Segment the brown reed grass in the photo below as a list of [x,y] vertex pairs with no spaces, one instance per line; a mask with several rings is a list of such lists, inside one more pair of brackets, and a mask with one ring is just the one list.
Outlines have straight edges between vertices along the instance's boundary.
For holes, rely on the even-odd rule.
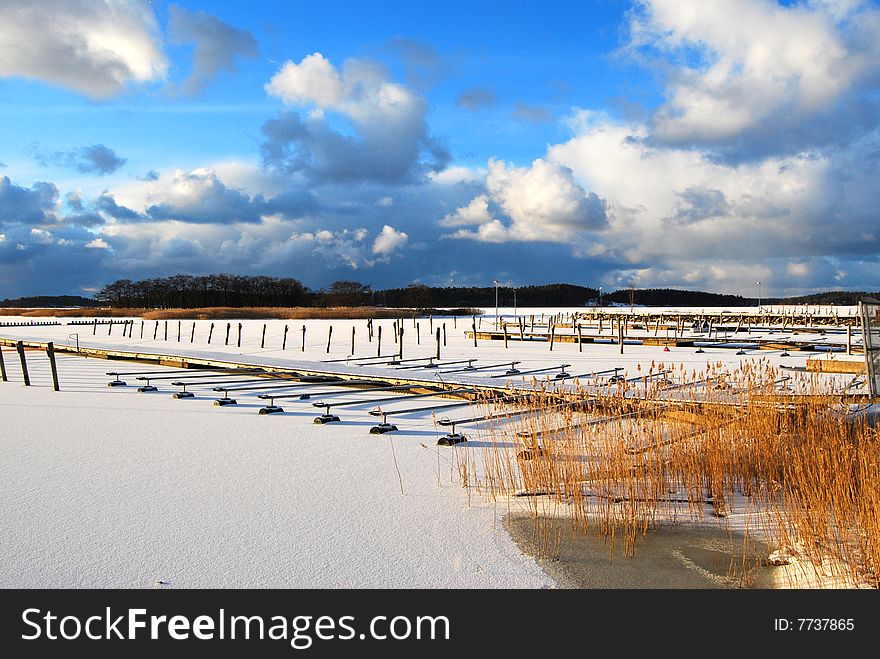
[[[721,363],[711,363],[700,373],[679,367],[662,379],[650,377],[670,366],[652,363],[643,380],[616,385],[587,382],[566,390],[545,381],[527,401],[492,405],[493,411],[527,411],[520,416],[491,424],[479,434],[485,446],[477,457],[460,459],[461,483],[492,499],[526,493],[538,526],[542,516],[568,515],[574,528],[596,531],[607,539],[611,552],[618,542],[627,556],[635,555],[639,537],[662,524],[716,517],[722,525],[730,514],[745,515],[746,544],[764,539],[797,558],[816,580],[834,578],[838,584],[880,586],[880,437],[861,415],[848,413],[851,400],[814,373],[783,374],[764,359],[728,371]],[[731,564],[731,572],[745,583],[752,568],[744,557],[755,554],[744,550],[741,565]]]

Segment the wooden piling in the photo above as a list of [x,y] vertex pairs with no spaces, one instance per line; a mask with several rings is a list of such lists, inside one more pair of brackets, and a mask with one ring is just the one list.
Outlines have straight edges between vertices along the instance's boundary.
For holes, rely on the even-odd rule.
[[329,328],[328,335],[328,339],[327,344],[326,351],[329,355],[330,349],[332,333],[333,328],[332,325]]
[[157,337],[159,321],[157,320],[156,319],[154,327],[153,340],[155,341]]
[[305,350],[306,340],[306,326],[305,323],[302,327],[302,352],[306,351]]
[[210,324],[208,337],[207,344],[210,345],[212,337],[214,327],[214,323],[212,321]]
[[851,325],[847,324],[846,328],[847,330],[847,343],[846,354],[851,356],[852,352],[852,330]]
[[228,322],[227,325],[226,330],[225,341],[224,345],[228,346],[229,342],[229,338],[231,327],[231,323]]
[[8,382],[8,377],[6,369],[5,361],[3,355],[2,345],[0,345],[0,379],[4,382]]
[[194,338],[196,326],[196,322],[194,320],[193,322],[191,332],[191,344],[194,343]]
[[242,327],[242,323],[238,323],[238,324],[237,347],[241,348]]
[[265,322],[263,325],[261,339],[261,349],[264,349],[265,345],[265,340],[266,328],[267,326]]
[[382,331],[382,327],[383,326],[379,325],[377,333],[377,356],[381,356],[381,351]]
[[287,339],[288,331],[289,330],[288,325],[285,325],[284,328],[283,332],[282,351],[286,349],[286,343]]
[[582,327],[580,323],[577,324],[578,344],[579,352],[583,352],[582,331]]
[[60,391],[60,387],[59,382],[55,357],[54,346],[53,342],[48,342],[46,348],[46,353],[49,361],[51,374],[53,382],[53,387],[55,391]]
[[395,344],[397,344],[398,338],[398,322],[394,320],[393,325],[393,335]]
[[619,320],[617,324],[618,330],[618,336],[619,350],[620,354],[624,354],[624,328],[622,323]]
[[474,316],[472,323],[473,336],[474,346],[476,349],[477,345],[477,330],[476,319]]
[[95,318],[93,324],[93,335],[96,335],[97,325],[97,318]]
[[420,324],[415,322],[417,341],[417,345],[420,345]]
[[508,340],[507,323],[502,321],[502,325],[504,340],[504,348],[507,349],[508,347]]
[[442,325],[443,340],[443,344],[444,348],[447,344],[446,329],[446,325],[445,321]]
[[177,342],[180,342],[181,340],[182,320],[178,320],[178,325]]
[[552,351],[554,346],[555,336],[555,329],[556,325],[552,321],[548,321],[550,324],[549,348],[550,351]]
[[18,341],[16,344],[16,348],[19,355],[21,366],[24,383],[25,386],[30,386],[30,382],[26,359],[24,346],[22,341]]
[[114,322],[112,318],[111,318],[109,322],[108,329],[108,336],[111,336],[112,334],[112,330]]
[[140,339],[143,339],[144,330],[145,322],[144,320],[141,321],[140,334]]
[[352,326],[351,339],[351,350],[350,354],[353,356],[355,353],[355,334],[356,330],[355,326]]
[[164,339],[167,343],[168,337],[168,322],[166,319],[164,322]]
[[441,359],[441,331],[439,327],[435,331],[436,337],[436,359],[439,360]]
[[404,352],[404,329],[401,322],[399,329],[399,359],[403,360]]

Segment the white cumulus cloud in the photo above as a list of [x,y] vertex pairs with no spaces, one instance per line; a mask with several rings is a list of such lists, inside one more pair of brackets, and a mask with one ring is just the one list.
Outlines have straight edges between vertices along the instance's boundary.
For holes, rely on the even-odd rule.
[[30,78],[69,88],[97,98],[104,98],[119,92],[128,82],[143,83],[165,79],[168,63],[162,50],[157,21],[147,3],[136,1],[110,0],[43,0],[27,3],[4,0],[0,5],[0,76]]

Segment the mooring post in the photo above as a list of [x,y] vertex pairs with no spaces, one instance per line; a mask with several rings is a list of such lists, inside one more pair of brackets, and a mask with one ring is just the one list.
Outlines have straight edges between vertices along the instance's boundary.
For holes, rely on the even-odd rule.
[[241,346],[242,327],[242,323],[238,323],[238,324],[237,347],[240,348]]
[[477,345],[477,330],[476,319],[474,316],[472,323],[473,336],[474,346],[476,349]]
[[0,379],[4,382],[8,382],[8,377],[7,373],[4,359],[3,354],[3,347],[4,346],[0,345]]
[[25,386],[30,386],[30,382],[29,377],[27,366],[24,346],[22,341],[18,341],[16,344],[16,348],[20,358],[22,373]]
[[368,319],[367,324],[368,342],[372,342],[373,334],[373,326],[372,319]]
[[94,319],[93,328],[93,335],[96,335],[97,325],[97,318]]
[[178,325],[177,342],[181,341],[182,320],[178,320]]
[[214,323],[212,322],[211,321],[209,329],[209,333],[207,341],[207,344],[210,345],[212,337],[214,327]]
[[382,331],[382,327],[383,326],[379,325],[377,333],[377,356],[381,356],[381,349]]
[[436,359],[439,360],[441,359],[441,331],[439,327],[435,331],[436,337]]
[[552,351],[554,346],[555,334],[555,323],[548,320],[550,327],[549,346],[549,350]]
[[145,322],[142,318],[140,330],[140,339],[143,339],[144,329]]
[[434,332],[433,327],[433,316],[429,316],[429,329],[431,334],[435,333]]
[[393,336],[395,344],[396,344],[398,339],[397,338],[398,335],[397,330],[398,325],[397,321],[393,321]]
[[306,340],[306,326],[305,323],[302,327],[302,352],[306,351],[305,350]]
[[231,327],[231,323],[228,322],[227,325],[226,329],[225,344],[223,344],[228,346]]
[[58,376],[55,357],[53,341],[47,343],[46,351],[50,366],[53,383],[53,387],[55,391],[60,391]]
[[328,337],[326,351],[329,355],[330,349],[332,333],[333,327],[331,326],[333,325],[329,326]]
[[288,332],[288,325],[285,325],[284,328],[283,332],[282,351],[286,349],[286,344]]
[[266,323],[263,324],[261,339],[261,348],[262,350],[265,346],[265,339],[266,327]]
[[579,352],[583,352],[582,333],[582,327],[580,323],[578,323],[577,326],[578,342]]
[[404,352],[403,348],[404,338],[404,329],[402,323],[399,329],[399,359],[402,360]]
[[618,329],[618,336],[619,350],[620,354],[624,354],[624,332],[623,325],[619,320],[617,325]]
[[112,335],[113,321],[113,319],[111,318],[109,323],[108,330],[108,336]]
[[846,355],[852,355],[852,338],[851,325],[847,324],[846,328],[847,330],[847,348]]
[[443,344],[444,348],[447,344],[446,329],[446,325],[445,321],[442,325],[443,339]]
[[164,322],[164,339],[167,343],[168,337],[168,322],[166,319]]
[[157,320],[156,319],[154,327],[153,340],[155,341],[157,337],[158,327],[159,321]]
[[351,350],[350,354],[353,355],[355,354],[355,333],[356,329],[355,326],[352,326],[351,339]]
[[416,332],[417,338],[417,345],[420,345],[420,325],[419,323],[415,323]]
[[193,321],[191,333],[191,344],[194,343],[194,336],[196,327],[196,323],[197,322]]
[[505,349],[508,349],[508,340],[507,323],[503,321],[502,320],[502,325],[504,340],[504,345]]
[[454,329],[457,329],[457,316],[453,316],[453,325]]

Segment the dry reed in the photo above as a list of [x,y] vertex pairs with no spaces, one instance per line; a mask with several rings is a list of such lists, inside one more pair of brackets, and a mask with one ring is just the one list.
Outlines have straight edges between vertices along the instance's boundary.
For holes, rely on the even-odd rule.
[[[479,434],[484,446],[478,456],[460,458],[460,478],[465,485],[495,500],[513,495],[527,496],[538,526],[543,515],[568,515],[574,528],[591,529],[607,537],[610,549],[620,542],[626,555],[634,555],[639,537],[662,524],[714,514],[720,520],[738,512],[747,545],[761,539],[769,541],[819,581],[832,579],[835,584],[879,586],[880,570],[880,437],[862,415],[851,413],[851,400],[813,373],[783,374],[763,359],[729,371],[718,361],[700,372],[674,368],[653,363],[639,379],[619,384],[595,380],[565,388],[544,381],[527,401],[493,405],[487,398],[483,404],[496,412],[517,411],[526,413],[493,423]],[[744,579],[753,566],[731,564],[732,573]]]

